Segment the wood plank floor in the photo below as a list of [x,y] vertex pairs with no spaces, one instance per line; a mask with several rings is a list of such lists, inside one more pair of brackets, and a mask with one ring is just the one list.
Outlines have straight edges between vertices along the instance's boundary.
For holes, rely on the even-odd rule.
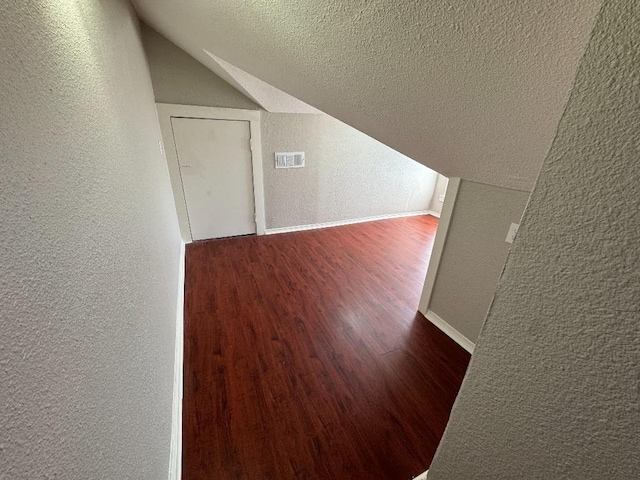
[[185,367],[183,430],[183,480],[368,479],[409,480],[429,467],[469,360],[467,353],[416,312],[437,225],[435,217],[421,216],[262,237],[246,237],[195,243],[187,246],[185,314]]

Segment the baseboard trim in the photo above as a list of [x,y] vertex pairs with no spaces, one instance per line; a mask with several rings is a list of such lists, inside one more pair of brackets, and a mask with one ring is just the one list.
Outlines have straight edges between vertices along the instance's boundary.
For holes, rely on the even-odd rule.
[[427,310],[425,317],[443,332],[467,351],[472,354],[476,345],[438,315],[431,310]]
[[426,480],[427,478],[428,470],[427,470],[413,479],[414,480]]
[[170,453],[170,459],[168,477],[169,480],[181,480],[182,454],[182,416],[183,382],[183,350],[184,294],[185,272],[185,243],[182,242],[180,253],[178,273],[178,286],[176,312],[176,329],[174,359],[174,371],[171,436]]
[[427,215],[431,215],[439,218],[438,214],[430,210],[420,210],[422,211],[407,212],[374,216],[330,222],[295,226],[266,229],[265,234],[269,235],[325,228],[347,225],[367,222],[387,219]]

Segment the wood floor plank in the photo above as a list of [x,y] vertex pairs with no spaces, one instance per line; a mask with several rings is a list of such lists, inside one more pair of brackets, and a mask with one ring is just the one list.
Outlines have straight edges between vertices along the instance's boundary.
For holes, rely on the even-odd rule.
[[430,215],[263,237],[245,237],[194,243],[187,247],[185,295],[185,365],[183,425],[183,480],[203,479],[406,480],[428,469],[469,361],[469,355],[416,312],[438,221]]

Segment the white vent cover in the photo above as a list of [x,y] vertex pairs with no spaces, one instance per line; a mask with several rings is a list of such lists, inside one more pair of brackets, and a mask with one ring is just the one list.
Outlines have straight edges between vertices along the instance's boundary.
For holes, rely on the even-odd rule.
[[280,152],[275,154],[275,165],[277,169],[284,168],[300,168],[305,166],[305,152]]

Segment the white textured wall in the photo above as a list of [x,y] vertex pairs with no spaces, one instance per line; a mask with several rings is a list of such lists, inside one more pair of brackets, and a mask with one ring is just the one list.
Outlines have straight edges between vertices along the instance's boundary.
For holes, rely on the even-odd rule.
[[168,476],[177,277],[180,241],[166,166],[158,148],[159,134],[149,76],[133,12],[125,1],[4,1],[0,18],[0,153],[0,272],[0,407],[0,478],[13,480],[58,479],[162,479]]
[[211,62],[203,48],[251,74],[358,129],[443,174],[529,191],[549,148],[601,0],[485,0],[481,1],[419,0],[353,0],[347,1],[281,0],[192,0],[186,3],[173,0],[134,0],[144,20],[203,63]]
[[475,343],[484,321],[511,245],[505,241],[511,223],[519,223],[530,193],[462,180],[460,184],[451,218],[428,309],[435,313],[468,339]]
[[634,0],[613,0],[605,3],[580,67],[570,101],[537,182],[446,431],[429,472],[429,480],[502,479],[600,480],[637,478],[640,467],[640,369],[640,82],[640,4]]
[[[263,112],[262,131],[265,203],[267,228],[277,228],[353,219],[385,214],[429,210],[435,187],[437,173],[358,131],[328,116],[320,114],[288,114]],[[259,108],[254,103],[151,28],[143,25],[142,33],[150,68],[156,100],[160,102],[234,108]],[[274,152],[279,151],[301,151],[307,153],[307,165],[304,169],[276,170],[274,166]]]
[[214,63],[207,62],[207,66],[216,73],[227,80],[230,84],[235,85],[258,103],[267,111],[277,113],[311,113],[320,114],[321,112],[296,98],[270,85],[256,77],[240,69],[207,51],[207,54]]
[[206,67],[150,27],[141,23],[141,33],[144,47],[147,58],[156,101],[162,103],[247,109],[252,109],[256,110],[260,108],[255,102],[233,87]]
[[430,204],[430,210],[438,214],[441,214],[444,202],[440,201],[440,195],[446,195],[446,193],[448,182],[448,178],[440,174],[439,173],[437,179],[432,198]]
[[[264,113],[262,117],[262,143],[266,218],[267,228],[287,227],[362,218],[371,216],[427,210],[432,198],[437,177],[437,173],[401,154],[360,132],[326,115],[306,114],[286,114]],[[306,167],[297,169],[275,169],[274,153],[303,150],[306,155]]]

